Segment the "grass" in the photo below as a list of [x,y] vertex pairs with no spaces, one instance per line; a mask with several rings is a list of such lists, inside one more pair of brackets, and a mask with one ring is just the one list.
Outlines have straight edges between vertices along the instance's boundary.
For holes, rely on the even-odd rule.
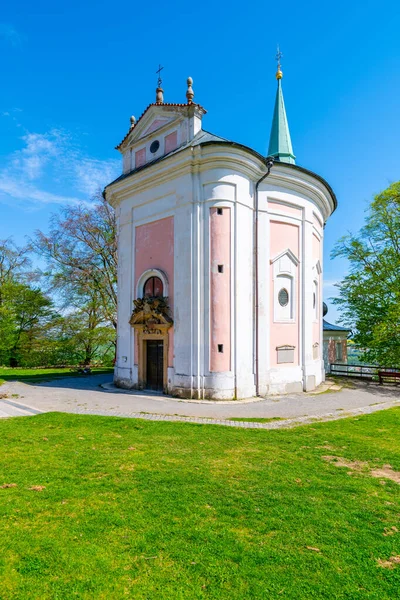
[[[60,367],[39,369],[33,368],[28,369],[18,368],[14,369],[5,367],[0,367],[0,384],[6,381],[18,381],[30,383],[38,383],[71,376],[78,376],[80,375],[69,368],[64,368]],[[104,374],[113,372],[113,367],[96,367],[98,368],[92,368],[92,374]]]
[[[400,554],[400,485],[390,480],[373,477],[366,464],[376,468],[388,464],[400,471],[400,408],[361,417],[276,431],[249,430],[214,426],[49,413],[26,418],[0,419],[0,598],[30,600],[183,599],[367,599],[382,600],[400,598],[400,565],[390,559]],[[360,461],[362,468],[352,471],[322,458],[327,455],[342,457],[346,461]]]

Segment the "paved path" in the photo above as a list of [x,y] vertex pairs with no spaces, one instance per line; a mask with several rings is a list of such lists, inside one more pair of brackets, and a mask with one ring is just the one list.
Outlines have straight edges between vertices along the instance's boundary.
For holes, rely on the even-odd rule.
[[[87,377],[71,377],[37,385],[15,382],[8,382],[1,387],[1,394],[8,397],[0,401],[0,416],[18,416],[53,411],[67,412],[78,414],[93,414],[143,418],[151,420],[174,420],[268,429],[308,422],[318,419],[325,420],[336,419],[355,414],[363,414],[390,407],[400,405],[400,388],[393,386],[381,386],[371,383],[351,382],[354,388],[344,388],[340,391],[321,394],[309,394],[305,393],[229,402],[179,400],[169,397],[114,389],[111,385],[111,375],[95,375]],[[282,419],[268,423],[259,423],[232,421],[231,420],[241,418]]]
[[28,416],[36,414],[40,412],[32,408],[27,407],[19,403],[6,399],[0,399],[0,417],[21,416]]

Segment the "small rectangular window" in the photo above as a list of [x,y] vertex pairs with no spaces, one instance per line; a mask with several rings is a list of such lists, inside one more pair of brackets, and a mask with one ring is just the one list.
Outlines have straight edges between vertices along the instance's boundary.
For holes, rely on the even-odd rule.
[[218,264],[218,273],[223,273],[224,271],[224,266],[220,264],[219,266]]
[[223,353],[223,344],[218,344],[218,351],[219,353]]
[[223,209],[221,208],[217,208],[217,213],[218,215],[222,215],[223,213]]
[[342,342],[336,342],[335,346],[336,348],[336,360],[340,360],[339,361],[343,360],[343,349]]

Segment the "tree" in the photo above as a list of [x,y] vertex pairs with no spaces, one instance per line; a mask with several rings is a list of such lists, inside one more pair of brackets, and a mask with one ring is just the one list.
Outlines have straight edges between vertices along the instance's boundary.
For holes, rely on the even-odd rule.
[[15,301],[21,301],[18,295],[21,291],[27,287],[23,282],[28,279],[28,273],[26,269],[31,266],[27,248],[20,248],[15,245],[11,238],[0,240],[0,363],[4,364],[9,362],[11,359],[12,348],[15,348],[18,325],[16,321],[16,308]]
[[73,343],[79,362],[85,365],[89,365],[96,361],[107,362],[112,362],[115,352],[115,331],[106,320],[99,306],[100,300],[99,296],[94,295],[94,297],[65,317],[65,324],[71,343]]
[[28,250],[26,247],[22,248],[17,247],[11,238],[0,240],[0,287],[6,283],[18,279],[20,280],[26,273],[25,269],[31,266],[31,262],[28,256]]
[[12,367],[18,366],[24,353],[29,355],[30,350],[48,324],[56,316],[52,301],[42,293],[40,289],[33,288],[26,284],[10,281],[2,285],[2,303],[0,311],[0,328],[2,340],[0,347],[2,363],[7,363]]
[[350,264],[350,272],[337,286],[339,290],[339,296],[333,299],[334,304],[338,305],[342,322],[353,330],[355,344],[364,349],[362,360],[386,366],[400,367],[400,181],[392,185],[374,198],[366,218],[365,224],[357,235],[349,234],[339,240],[333,252],[333,257],[339,256],[347,258]]
[[0,240],[0,306],[2,305],[3,297],[3,290],[4,286],[17,281],[22,281],[26,279],[28,274],[26,269],[31,266],[31,262],[28,256],[28,247],[20,248],[16,246],[11,238]]
[[36,232],[35,237],[30,246],[47,261],[48,271],[42,274],[49,277],[52,283],[52,290],[58,290],[67,303],[72,299],[80,298],[79,304],[92,304],[95,296],[97,309],[101,314],[101,319],[106,320],[115,328],[117,323],[117,252],[116,223],[114,211],[102,197],[98,196],[93,207],[89,208],[85,205],[64,207],[60,213],[52,216],[50,233],[46,235],[40,231]]

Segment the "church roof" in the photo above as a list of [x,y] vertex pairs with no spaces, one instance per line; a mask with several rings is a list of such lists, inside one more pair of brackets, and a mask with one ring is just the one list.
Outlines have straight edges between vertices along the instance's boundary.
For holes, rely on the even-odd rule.
[[285,107],[281,82],[282,77],[282,73],[279,68],[277,75],[278,82],[272,123],[269,144],[268,155],[273,157],[278,161],[291,164],[295,164],[295,157],[292,146],[290,134]]
[[[109,184],[107,185],[105,189],[120,181],[156,164],[169,157],[190,147],[201,145],[211,145],[216,144],[220,146],[228,146],[240,149],[251,154],[265,164],[266,158],[254,149],[244,145],[213,134],[204,130],[200,130],[191,141],[160,157],[138,168],[121,175]],[[298,165],[291,163],[291,164],[280,161],[276,164],[297,170],[319,180],[328,190],[333,200],[334,206],[334,211],[337,207],[337,201],[335,193],[325,179],[312,171]],[[175,105],[178,106],[188,106],[186,105]]]
[[333,324],[328,323],[324,318],[323,323],[323,330],[326,331],[338,331],[351,332],[351,330],[345,327],[343,327]]

